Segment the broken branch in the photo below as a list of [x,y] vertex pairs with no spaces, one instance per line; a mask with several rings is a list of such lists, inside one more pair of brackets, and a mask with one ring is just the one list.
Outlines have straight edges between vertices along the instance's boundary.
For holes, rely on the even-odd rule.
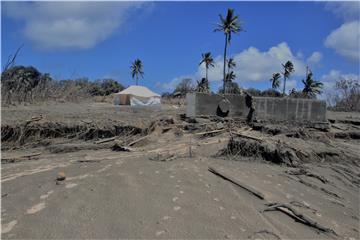
[[270,203],[265,205],[269,206],[267,208],[263,210],[263,212],[270,211],[280,211],[291,217],[296,220],[306,225],[326,233],[331,233],[337,236],[336,232],[332,229],[323,226],[306,216],[300,213],[290,206],[286,204],[278,203]]
[[265,199],[265,195],[260,192],[256,190],[251,187],[239,182],[240,181],[236,180],[229,176],[227,176],[223,173],[222,173],[218,170],[215,169],[211,167],[210,166],[208,170],[212,173],[240,187],[251,193],[257,197],[263,200]]

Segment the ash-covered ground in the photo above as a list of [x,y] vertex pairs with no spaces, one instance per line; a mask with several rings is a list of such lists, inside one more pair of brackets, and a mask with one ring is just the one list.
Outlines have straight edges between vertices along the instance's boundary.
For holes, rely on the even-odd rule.
[[166,105],[152,109],[121,107],[105,103],[85,103],[71,104],[60,103],[44,105],[2,108],[2,152],[1,199],[2,239],[105,238],[126,238],[247,239],[359,239],[360,135],[360,114],[328,112],[329,124],[314,125],[287,123],[247,123],[238,119],[204,118],[187,119],[183,107]]

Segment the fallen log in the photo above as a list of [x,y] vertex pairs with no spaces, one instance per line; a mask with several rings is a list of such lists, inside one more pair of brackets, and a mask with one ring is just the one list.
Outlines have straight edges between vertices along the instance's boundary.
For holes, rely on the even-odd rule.
[[287,204],[279,203],[269,203],[265,205],[269,206],[267,208],[263,210],[263,212],[270,211],[280,211],[294,219],[306,225],[325,233],[329,233],[333,234],[337,236],[336,232],[332,229],[323,226],[316,222],[310,218],[300,213],[293,208]]
[[254,195],[260,199],[264,200],[265,198],[264,194],[256,190],[251,187],[239,182],[240,181],[233,179],[235,178],[230,177],[216,169],[211,167],[210,166],[208,170],[212,173],[228,181],[229,181],[237,186],[238,186],[242,188]]

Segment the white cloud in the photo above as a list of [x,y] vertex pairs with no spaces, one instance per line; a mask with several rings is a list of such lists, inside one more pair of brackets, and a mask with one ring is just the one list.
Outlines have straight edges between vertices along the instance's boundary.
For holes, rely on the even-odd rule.
[[339,54],[351,60],[360,61],[360,52],[359,48],[360,38],[360,21],[353,21],[351,22],[345,23],[341,26],[330,33],[330,35],[326,38],[325,42],[325,46],[333,49]]
[[307,61],[310,65],[314,65],[320,62],[322,58],[322,54],[321,53],[316,51],[316,52],[313,53],[307,60]]
[[337,16],[342,18],[346,21],[354,20],[359,18],[360,10],[360,2],[356,1],[344,1],[342,2],[329,2],[325,5],[325,9],[331,11]]
[[78,48],[83,49],[92,47],[106,39],[118,29],[126,23],[133,10],[136,10],[144,4],[140,2],[5,2],[4,5],[6,15],[17,20],[24,21],[24,27],[23,31],[24,35],[38,46],[42,48]]
[[[235,73],[240,82],[258,82],[269,81],[273,73],[278,72],[282,72],[282,64],[289,60],[293,62],[295,71],[292,76],[305,76],[306,64],[301,55],[294,55],[287,43],[283,42],[263,52],[254,47],[250,47],[233,56],[237,66],[234,70]],[[219,56],[215,58],[215,67],[209,69],[209,81],[219,81],[223,79],[223,58]],[[196,75],[199,77],[205,76],[205,67],[200,65]],[[318,52],[312,53],[319,62],[321,58]]]
[[360,81],[360,75],[358,75],[351,73],[345,74],[340,71],[336,70],[331,70],[328,74],[324,74],[321,78],[320,81],[323,82],[325,87],[328,88],[334,87],[336,82],[342,79],[348,80],[352,79],[353,80]]

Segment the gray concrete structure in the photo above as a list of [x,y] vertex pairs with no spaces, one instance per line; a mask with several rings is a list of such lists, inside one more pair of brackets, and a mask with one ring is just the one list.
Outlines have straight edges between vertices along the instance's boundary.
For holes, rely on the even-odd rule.
[[[302,122],[306,121],[311,122],[327,122],[326,113],[326,104],[324,101],[308,99],[282,98],[264,97],[253,97],[253,104],[255,108],[255,119],[259,120],[280,121],[285,121]],[[186,97],[187,106],[186,113],[188,117],[193,117],[207,115],[214,116],[219,115],[218,105],[224,98],[223,96],[215,94],[193,93],[189,93]],[[244,95],[231,95],[225,95],[225,97],[230,103],[228,117],[246,118],[250,109],[246,106]]]

